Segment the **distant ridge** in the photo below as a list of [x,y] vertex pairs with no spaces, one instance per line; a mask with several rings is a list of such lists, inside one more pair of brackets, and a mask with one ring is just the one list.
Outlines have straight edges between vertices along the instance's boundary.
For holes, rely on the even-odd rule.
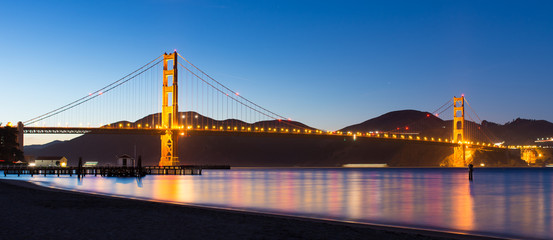
[[497,123],[490,122],[483,120],[482,125],[489,129],[501,140],[508,144],[515,145],[534,145],[537,138],[549,137],[553,137],[553,123],[545,120],[538,120],[524,119],[518,118],[514,120],[503,125],[495,124]]
[[[451,120],[444,121],[428,112],[423,112],[415,110],[401,110],[387,113],[360,123],[345,127],[340,131],[363,132],[376,131],[406,133],[407,132],[415,132],[421,135],[446,138],[450,138],[451,134],[452,124]],[[532,120],[518,118],[503,125],[483,120],[482,124],[475,123],[467,120],[465,122],[465,128],[479,129],[478,134],[473,141],[494,142],[505,142],[506,145],[534,145],[537,138],[553,136],[553,123],[543,120]]]
[[[340,138],[249,136],[189,136],[179,138],[179,157],[184,164],[211,164],[215,165],[288,167],[295,166],[341,166],[345,164],[379,164],[386,163],[390,166],[439,166],[441,162],[452,150],[448,147],[439,147],[422,144],[415,145],[392,143],[369,139],[359,138],[355,141],[348,137]],[[25,146],[25,155],[55,155],[66,156],[73,166],[79,157],[83,157],[84,161],[97,161],[101,164],[114,163],[117,155],[127,154],[131,156],[141,155],[145,165],[156,165],[159,160],[160,144],[159,136],[148,135],[102,134],[86,134],[68,141],[57,141],[42,145]],[[398,133],[416,133],[422,136],[450,138],[452,122],[443,120],[427,112],[412,110],[402,110],[390,112],[364,122],[342,128],[341,131],[363,132],[382,131]],[[517,119],[503,125],[485,121],[482,125],[467,121],[466,125],[476,129],[480,128],[486,137],[494,141],[505,141],[505,145],[533,145],[536,138],[541,137],[553,136],[553,123],[542,120]],[[238,126],[291,128],[296,127],[315,129],[300,122],[283,120],[265,121],[249,124],[235,119],[215,120],[203,116],[195,112],[183,112],[178,114],[182,125],[192,125],[200,123],[210,126],[214,124],[220,126],[231,122]],[[158,114],[152,114],[134,122],[121,121],[113,124],[145,125],[157,122]]]
[[442,137],[447,135],[445,130],[447,122],[435,116],[431,113],[414,110],[401,110],[387,113],[375,118],[370,119],[361,123],[348,126],[340,130],[344,132],[352,131],[353,132],[368,132],[373,131],[388,132],[396,132],[400,133],[405,132],[417,132],[423,135]]

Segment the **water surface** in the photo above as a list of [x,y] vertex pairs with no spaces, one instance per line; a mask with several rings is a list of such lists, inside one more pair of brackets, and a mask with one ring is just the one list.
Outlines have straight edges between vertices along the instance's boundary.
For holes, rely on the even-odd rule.
[[443,168],[417,169],[386,168],[370,169],[304,169],[248,169],[226,170],[204,170],[202,176],[148,176],[139,180],[135,178],[109,178],[88,176],[81,180],[74,177],[22,177],[18,179],[31,179],[49,186],[137,198],[254,211],[367,223],[376,223],[506,237],[531,238],[551,238],[553,231],[552,185],[553,179],[553,169],[542,168],[522,169],[475,169],[473,182],[468,182],[466,169],[447,169]]

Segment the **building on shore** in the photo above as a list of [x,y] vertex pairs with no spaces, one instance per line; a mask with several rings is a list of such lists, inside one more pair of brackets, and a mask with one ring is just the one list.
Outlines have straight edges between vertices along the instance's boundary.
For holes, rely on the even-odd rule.
[[35,159],[34,163],[34,167],[66,167],[67,165],[67,160],[65,157],[61,156],[39,156]]
[[88,161],[84,163],[83,166],[84,167],[97,167],[98,165],[98,161]]
[[135,165],[135,159],[126,154],[122,154],[124,155],[118,156],[117,165],[123,167],[134,167]]

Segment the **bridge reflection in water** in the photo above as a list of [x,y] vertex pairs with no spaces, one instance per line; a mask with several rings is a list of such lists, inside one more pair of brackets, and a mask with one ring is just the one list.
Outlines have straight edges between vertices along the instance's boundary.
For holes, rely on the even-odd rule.
[[405,169],[384,168],[380,169],[254,169],[226,170],[205,170],[202,176],[148,176],[140,180],[132,178],[85,178],[80,182],[75,178],[59,177],[33,178],[60,187],[162,201],[237,209],[358,222],[386,224],[508,237],[529,238],[548,238],[553,235],[552,223],[553,209],[551,205],[553,198],[553,169],[476,169],[474,182],[468,182],[466,169]]

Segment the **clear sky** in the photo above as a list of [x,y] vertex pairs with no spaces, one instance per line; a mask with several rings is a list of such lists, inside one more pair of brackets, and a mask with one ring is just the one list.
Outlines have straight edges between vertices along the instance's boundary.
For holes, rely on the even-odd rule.
[[319,128],[332,130],[355,124],[394,110],[413,109],[432,112],[455,95],[464,94],[481,119],[503,123],[518,117],[553,121],[552,101],[553,75],[553,1],[343,1],[196,1],[174,0],[128,1],[21,1],[1,1],[0,13],[0,123],[23,121],[65,104],[118,79],[159,55],[174,49],[206,72],[251,100],[277,113]]

